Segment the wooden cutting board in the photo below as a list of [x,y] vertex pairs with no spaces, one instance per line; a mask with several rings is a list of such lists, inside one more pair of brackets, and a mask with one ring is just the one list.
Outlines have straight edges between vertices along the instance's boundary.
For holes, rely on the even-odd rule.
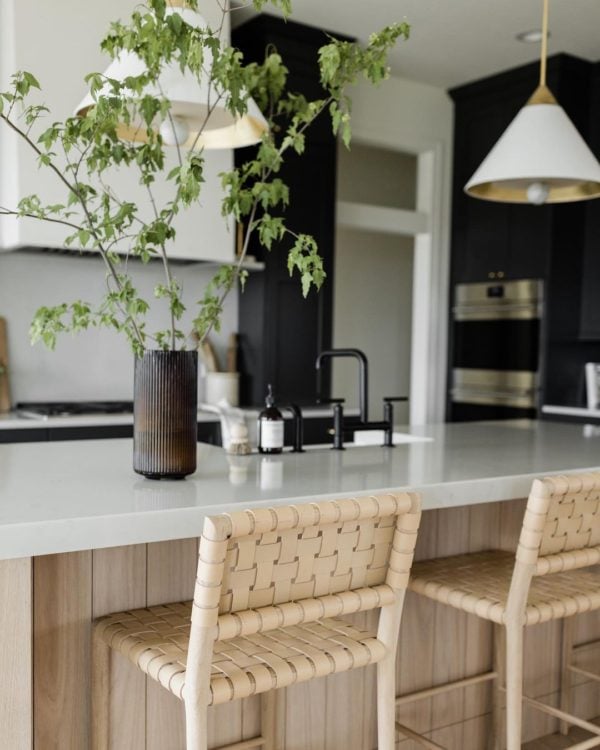
[[9,386],[8,359],[8,345],[5,319],[0,317],[0,413],[10,411],[11,407],[10,391]]

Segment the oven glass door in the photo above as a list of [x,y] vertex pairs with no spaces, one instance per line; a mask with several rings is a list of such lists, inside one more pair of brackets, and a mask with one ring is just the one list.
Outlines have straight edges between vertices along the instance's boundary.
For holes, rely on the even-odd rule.
[[486,320],[454,321],[454,356],[453,367],[462,369],[524,371],[536,372],[538,368],[540,325],[540,320],[536,318],[527,320]]

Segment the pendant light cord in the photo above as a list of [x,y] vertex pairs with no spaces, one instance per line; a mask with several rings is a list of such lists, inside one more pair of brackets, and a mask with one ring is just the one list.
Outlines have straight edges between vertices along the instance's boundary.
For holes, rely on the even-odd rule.
[[541,50],[540,73],[540,86],[546,86],[547,57],[548,33],[549,0],[543,0],[543,12],[542,33]]

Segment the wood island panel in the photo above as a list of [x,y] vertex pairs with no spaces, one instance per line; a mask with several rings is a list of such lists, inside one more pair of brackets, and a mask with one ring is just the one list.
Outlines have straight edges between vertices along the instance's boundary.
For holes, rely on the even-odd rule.
[[80,750],[88,747],[89,738],[91,681],[90,676],[90,639],[92,615],[92,551],[34,557],[33,578],[33,668],[34,750]]
[[[196,539],[35,558],[34,642],[35,750],[81,750],[89,745],[89,636],[92,617],[110,611],[191,598],[195,578],[197,543]],[[372,750],[376,749],[374,669],[367,668],[278,691],[277,750]],[[397,673],[399,694],[489,670],[492,665],[493,625],[410,593],[404,610]],[[111,698],[111,750],[184,750],[184,706],[118,656],[114,659]],[[525,500],[425,511],[416,550],[418,559],[497,547],[514,550],[522,521]],[[402,722],[452,750],[484,750],[491,730],[491,685],[477,685],[402,707],[397,714]],[[560,660],[560,621],[526,629],[526,693],[556,703]],[[256,736],[260,726],[260,701],[255,698],[210,710],[210,748]],[[574,691],[574,710],[589,719],[600,714],[600,688],[579,678]],[[524,742],[556,730],[553,718],[525,710]],[[593,613],[579,618],[575,634],[576,643],[600,637],[600,613]],[[398,749],[419,750],[415,742],[398,737]],[[373,613],[353,615],[361,624],[373,623]]]
[[0,633],[2,637],[0,648],[0,730],[1,744],[13,750],[31,750],[33,746],[32,723],[32,627],[32,566],[31,557],[12,560],[0,561]]
[[[92,614],[93,618],[112,612],[130,608],[146,607],[146,544],[114,548],[93,551],[93,569]],[[110,746],[112,750],[146,750],[146,682],[145,675],[132,667],[124,658],[114,652],[111,654],[110,675]]]

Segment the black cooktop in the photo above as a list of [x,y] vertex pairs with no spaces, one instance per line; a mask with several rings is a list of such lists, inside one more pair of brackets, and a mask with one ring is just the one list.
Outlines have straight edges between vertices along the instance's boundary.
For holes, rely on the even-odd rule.
[[34,415],[47,417],[84,415],[129,414],[133,413],[133,403],[130,401],[67,401],[63,402],[23,402],[17,403],[16,407],[17,411]]

